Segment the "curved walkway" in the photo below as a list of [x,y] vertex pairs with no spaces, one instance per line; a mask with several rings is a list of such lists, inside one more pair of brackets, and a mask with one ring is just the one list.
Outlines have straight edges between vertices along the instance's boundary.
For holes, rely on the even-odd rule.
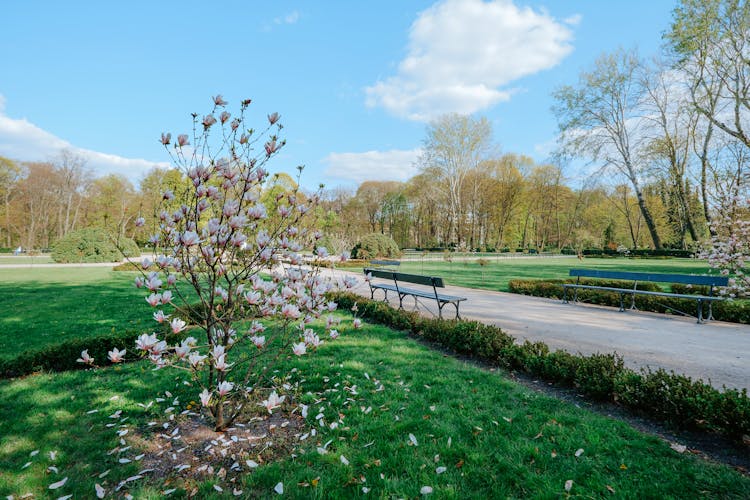
[[[617,308],[578,304],[564,304],[559,300],[534,297],[508,293],[448,286],[444,293],[468,297],[461,305],[461,317],[499,326],[518,340],[543,341],[551,348],[586,354],[615,352],[622,356],[627,366],[638,369],[644,367],[661,368],[704,380],[719,388],[750,388],[750,326],[716,321],[700,324],[693,318],[637,311],[620,312]],[[428,300],[420,300],[419,311],[428,316],[437,315],[437,307]],[[364,282],[355,290],[361,294],[370,297],[368,285]],[[404,307],[410,309],[414,303],[411,298],[405,298]],[[454,309],[449,305],[443,309],[449,318]],[[381,292],[376,292],[376,298],[382,298]]]

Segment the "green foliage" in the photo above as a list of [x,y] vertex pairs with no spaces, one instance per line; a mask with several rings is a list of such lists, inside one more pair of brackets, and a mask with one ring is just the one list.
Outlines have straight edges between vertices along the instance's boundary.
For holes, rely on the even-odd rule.
[[546,344],[540,342],[516,344],[514,338],[497,327],[472,321],[450,321],[422,318],[414,312],[394,309],[385,303],[363,298],[349,293],[332,294],[340,308],[352,308],[355,304],[359,315],[369,320],[407,331],[420,338],[437,343],[458,353],[471,356],[504,368],[522,371],[563,386],[575,387],[590,398],[617,403],[627,408],[667,422],[677,427],[692,429],[697,428],[723,434],[738,441],[750,434],[750,401],[745,390],[739,391],[731,389],[720,391],[705,383],[661,370],[636,372],[624,366],[622,358],[616,354],[577,355],[561,351],[551,352]]
[[96,228],[88,228],[72,232],[56,242],[51,255],[54,261],[60,263],[80,263],[119,262],[124,257],[136,257],[140,255],[140,251],[133,239],[122,237],[117,244],[105,230]]
[[[688,258],[693,258],[696,252],[689,250],[661,248],[663,249],[628,249],[628,256],[633,257],[642,257],[646,258],[663,257]],[[621,256],[622,254],[616,249],[587,248],[582,251],[583,256]]]
[[396,257],[400,254],[400,249],[394,240],[389,236],[378,233],[371,233],[361,238],[352,250],[352,258],[357,259],[366,259]]

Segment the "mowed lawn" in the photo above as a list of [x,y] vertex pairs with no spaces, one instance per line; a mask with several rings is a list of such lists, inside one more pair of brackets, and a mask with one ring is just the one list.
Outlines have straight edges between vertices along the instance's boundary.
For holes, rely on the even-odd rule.
[[144,293],[133,286],[134,273],[113,271],[108,267],[66,268],[38,268],[0,269],[0,357],[10,358],[26,350],[37,350],[51,344],[57,344],[73,338],[83,338],[107,333],[146,330],[153,327],[152,308],[144,301]]
[[[76,498],[93,498],[97,482],[110,494],[123,479],[135,477],[117,496],[129,491],[136,498],[160,498],[167,489],[184,498],[186,489],[197,489],[197,498],[226,498],[234,488],[247,497],[276,497],[274,487],[283,482],[285,498],[418,498],[424,486],[432,488],[434,498],[556,498],[571,495],[589,498],[747,498],[750,494],[750,480],[731,469],[674,451],[666,441],[640,433],[623,423],[531,391],[509,380],[503,372],[486,370],[452,358],[384,327],[368,325],[353,332],[350,317],[344,317],[341,330],[348,332],[335,342],[326,342],[315,355],[283,358],[280,373],[293,373],[291,383],[305,379],[303,391],[289,395],[284,409],[287,413],[303,402],[311,406],[305,427],[295,433],[288,453],[271,460],[264,450],[238,459],[241,472],[232,485],[214,476],[185,483],[175,471],[166,479],[139,472],[144,443],[130,439],[149,422],[169,424],[165,433],[180,425],[182,417],[170,422],[168,415],[181,413],[189,401],[197,399],[197,389],[184,385],[178,372],[167,370],[154,371],[145,361],[90,371],[77,371],[0,381],[0,496],[33,494],[37,497],[72,495]],[[68,478],[63,486],[51,492],[47,487]],[[262,464],[256,468],[247,468],[246,457]],[[317,435],[300,440],[314,428]]]
[[508,281],[515,279],[564,279],[569,277],[569,269],[580,268],[619,271],[669,273],[682,274],[708,274],[710,269],[706,261],[700,260],[675,258],[669,259],[587,258],[581,260],[574,258],[525,258],[495,259],[491,257],[485,257],[487,264],[483,267],[475,260],[456,260],[452,262],[440,261],[402,261],[399,270],[408,273],[424,274],[443,277],[447,284],[451,285],[499,291],[508,291]]

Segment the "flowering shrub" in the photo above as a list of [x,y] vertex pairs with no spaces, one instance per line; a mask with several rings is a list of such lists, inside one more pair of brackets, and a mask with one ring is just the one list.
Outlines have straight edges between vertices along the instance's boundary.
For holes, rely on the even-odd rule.
[[[245,125],[245,114],[252,101],[244,100],[236,117],[225,110],[227,103],[221,96],[215,96],[211,113],[201,116],[193,113],[193,134],[179,134],[173,142],[171,133],[163,133],[160,139],[176,167],[188,178],[184,192],[164,191],[162,207],[157,208],[158,231],[148,239],[155,249],[154,262],[144,257],[134,285],[146,291],[145,301],[153,308],[153,319],[173,333],[187,335],[178,345],[169,345],[155,333],[139,335],[134,348],[108,351],[109,362],[118,363],[135,354],[150,359],[157,369],[169,366],[186,371],[198,388],[200,402],[212,415],[216,431],[226,429],[261,394],[271,393],[261,404],[270,412],[284,401],[274,386],[274,361],[289,355],[303,356],[325,343],[310,323],[337,308],[324,297],[332,286],[313,268],[303,267],[299,252],[307,245],[315,247],[322,234],[304,229],[303,220],[318,201],[318,194],[306,195],[297,188],[276,194],[268,203],[261,202],[268,161],[284,147],[278,113],[268,115],[266,129],[259,133]],[[330,338],[336,338],[335,321],[330,315],[325,322]],[[94,361],[85,350],[77,361],[92,365]],[[135,226],[144,227],[147,220],[139,216]],[[317,255],[328,255],[322,246],[315,251]],[[261,320],[274,318],[272,326]]]
[[729,286],[721,290],[721,293],[731,297],[745,297],[750,295],[750,277],[745,270],[745,264],[750,256],[750,201],[733,200],[728,209],[720,211],[720,215],[712,222],[717,234],[712,238],[710,247],[703,255],[708,258],[710,266],[719,270],[721,274],[729,277]]

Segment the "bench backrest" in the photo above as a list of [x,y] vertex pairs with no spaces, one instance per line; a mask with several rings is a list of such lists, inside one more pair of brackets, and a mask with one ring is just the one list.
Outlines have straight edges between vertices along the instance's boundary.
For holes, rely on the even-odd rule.
[[663,282],[712,286],[728,286],[728,277],[724,276],[707,276],[661,273],[637,272],[611,271],[584,269],[570,269],[569,275],[576,277],[586,277],[606,279],[614,279],[655,282]]
[[380,269],[367,268],[363,270],[366,275],[369,274],[373,277],[382,278],[396,281],[405,282],[442,288],[445,287],[443,279],[438,277],[410,274]]
[[372,260],[371,259],[370,264],[376,266],[391,267],[395,267],[400,265],[400,261],[388,260]]

